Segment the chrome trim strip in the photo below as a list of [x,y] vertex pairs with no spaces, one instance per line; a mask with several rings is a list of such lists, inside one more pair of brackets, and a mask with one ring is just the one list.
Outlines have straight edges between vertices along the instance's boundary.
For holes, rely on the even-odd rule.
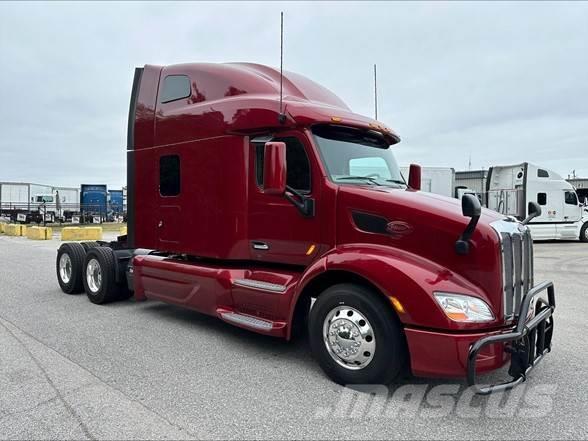
[[221,314],[221,318],[226,321],[247,326],[258,329],[267,331],[273,329],[273,323],[269,321],[260,319],[247,315],[237,313],[233,312],[226,312]]
[[275,293],[284,293],[287,288],[286,286],[277,284],[249,279],[236,279],[233,281],[233,285],[242,287],[264,291]]

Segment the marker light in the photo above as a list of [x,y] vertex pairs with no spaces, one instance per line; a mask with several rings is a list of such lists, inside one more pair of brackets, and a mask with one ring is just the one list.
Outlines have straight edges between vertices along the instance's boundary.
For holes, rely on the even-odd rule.
[[316,247],[316,245],[315,244],[311,244],[308,249],[306,253],[307,256],[309,256],[315,251]]
[[404,308],[400,301],[395,297],[391,296],[390,299],[391,302],[393,306],[397,312],[403,314],[405,313],[405,309]]
[[483,300],[471,296],[459,294],[440,292],[433,293],[436,300],[443,310],[447,317],[456,322],[485,322],[494,320],[494,316],[489,307]]

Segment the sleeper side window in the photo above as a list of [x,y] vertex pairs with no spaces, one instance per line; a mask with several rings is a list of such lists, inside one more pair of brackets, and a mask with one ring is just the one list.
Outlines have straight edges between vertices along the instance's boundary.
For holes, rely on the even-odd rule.
[[162,103],[166,103],[181,99],[191,97],[191,86],[189,77],[184,75],[170,75],[165,77],[161,91],[160,102]]
[[[286,143],[287,185],[288,186],[302,193],[309,193],[311,190],[311,180],[310,163],[304,146],[298,138],[294,137],[285,137],[281,138],[275,138],[271,141]],[[256,177],[256,182],[259,187],[263,187],[264,142],[254,142],[256,163],[255,165]]]
[[180,192],[180,160],[178,155],[169,155],[160,157],[160,180],[159,189],[161,196],[177,196]]
[[543,206],[547,205],[547,194],[545,193],[538,193],[537,196],[537,201],[539,205]]
[[543,169],[538,169],[537,172],[537,176],[543,178],[549,178],[549,172]]

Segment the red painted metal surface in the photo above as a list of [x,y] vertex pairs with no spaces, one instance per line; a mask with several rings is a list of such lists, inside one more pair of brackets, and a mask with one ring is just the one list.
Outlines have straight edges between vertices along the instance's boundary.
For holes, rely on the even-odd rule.
[[[467,372],[467,359],[470,346],[482,337],[499,333],[500,331],[481,333],[454,334],[405,328],[405,333],[411,357],[411,370],[414,375],[428,377],[464,377]],[[504,351],[504,344],[494,344],[484,347],[478,356],[476,368],[477,373],[483,373],[498,369],[505,365],[510,359],[510,355]]]
[[[286,72],[284,80],[285,123],[279,123],[279,71],[255,64],[189,64],[163,67],[146,66],[142,77],[134,126],[135,138],[133,154],[135,198],[135,246],[203,258],[191,260],[146,256],[134,257],[135,295],[177,304],[222,318],[232,311],[272,323],[264,331],[242,323],[237,326],[289,339],[295,305],[309,283],[329,271],[344,271],[366,279],[386,297],[395,297],[405,308],[398,316],[405,327],[414,373],[432,375],[463,375],[466,349],[473,340],[506,326],[500,318],[485,324],[462,324],[448,320],[433,298],[434,290],[475,295],[489,303],[497,318],[502,316],[502,287],[499,241],[489,224],[501,216],[484,210],[472,239],[470,255],[456,255],[454,245],[470,219],[462,217],[460,201],[411,190],[352,185],[338,185],[329,180],[309,128],[316,123],[333,123],[380,131],[391,145],[400,139],[385,125],[354,113],[330,91],[301,76]],[[308,197],[315,199],[316,215],[304,218],[295,206],[280,194],[265,193],[256,181],[255,150],[250,137],[262,134],[298,137],[310,160],[311,188]],[[176,155],[180,157],[180,194],[162,197],[159,190],[161,156]],[[191,85],[190,97],[160,104],[157,91],[167,75],[188,75]],[[352,211],[375,214],[388,220],[387,234],[366,233],[353,224]],[[239,278],[285,287],[283,292],[277,293],[235,285]],[[492,369],[504,362],[502,354],[493,358],[490,352],[480,369]],[[255,249],[253,243],[268,244],[268,249]]]

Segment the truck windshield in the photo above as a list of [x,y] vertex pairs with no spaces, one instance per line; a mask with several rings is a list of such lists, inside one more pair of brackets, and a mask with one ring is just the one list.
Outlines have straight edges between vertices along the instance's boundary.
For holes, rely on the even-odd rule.
[[321,125],[313,127],[313,134],[330,177],[334,182],[364,185],[380,185],[401,188],[405,188],[406,184],[390,148],[380,133],[352,128],[337,126]]

